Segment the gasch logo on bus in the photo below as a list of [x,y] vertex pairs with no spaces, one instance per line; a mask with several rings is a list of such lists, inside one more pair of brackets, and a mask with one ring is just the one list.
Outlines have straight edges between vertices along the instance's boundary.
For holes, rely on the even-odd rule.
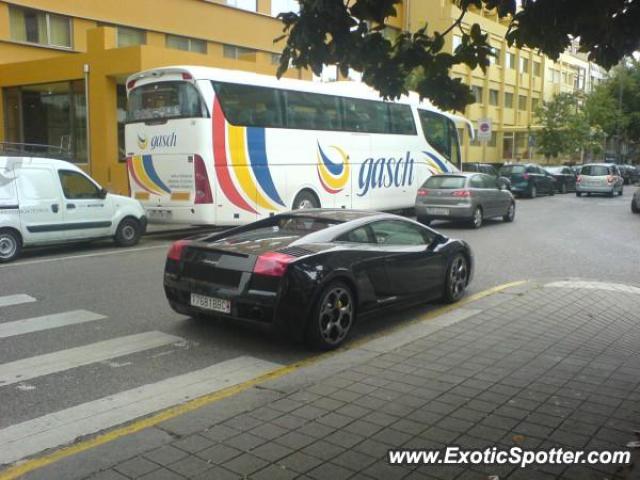
[[414,161],[408,150],[405,157],[398,157],[397,159],[392,157],[375,159],[372,157],[366,159],[363,163],[360,169],[358,183],[360,191],[356,194],[359,196],[364,196],[371,190],[377,188],[387,188],[413,185]]
[[150,142],[145,134],[137,134],[138,145],[141,150],[145,150],[149,144],[151,150],[154,150],[158,148],[169,147],[175,147],[177,144],[177,136],[175,132],[171,132],[173,133],[162,135],[155,135],[151,137]]

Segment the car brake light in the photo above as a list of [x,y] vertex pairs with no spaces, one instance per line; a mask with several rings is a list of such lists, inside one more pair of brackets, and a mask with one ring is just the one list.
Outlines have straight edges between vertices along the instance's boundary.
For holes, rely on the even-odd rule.
[[529,179],[529,173],[524,173],[523,176],[524,179],[527,180]]
[[167,258],[172,260],[179,261],[181,260],[182,254],[185,247],[189,245],[191,241],[185,240],[178,240],[172,244],[167,254]]
[[195,191],[195,204],[209,204],[213,203],[213,198],[211,188],[206,169],[203,159],[199,155],[195,155],[194,158]]
[[193,76],[189,73],[184,72],[183,74],[182,72],[182,79],[185,80],[193,80]]
[[609,175],[608,177],[607,175],[607,182],[610,183],[614,183],[615,181],[615,180],[614,176]]
[[419,189],[417,192],[417,196],[421,197],[428,196],[429,192],[429,190],[425,189]]
[[134,79],[132,80],[130,80],[127,84],[127,89],[130,90],[135,86],[136,82],[136,80]]
[[296,257],[276,252],[268,252],[259,256],[253,268],[253,273],[261,275],[276,277],[281,277],[285,274],[288,264],[294,261]]
[[582,175],[578,175],[576,179],[576,183],[581,183],[582,179]]
[[457,190],[459,191],[454,191],[452,194],[452,196],[456,197],[460,197],[464,198],[469,197],[471,196],[471,192],[468,190]]

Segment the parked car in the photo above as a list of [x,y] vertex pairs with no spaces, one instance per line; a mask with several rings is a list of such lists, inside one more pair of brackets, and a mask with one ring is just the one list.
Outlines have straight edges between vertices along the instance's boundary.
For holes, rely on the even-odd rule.
[[511,185],[511,191],[517,196],[527,196],[530,198],[534,198],[541,194],[545,194],[554,195],[556,190],[555,181],[554,177],[537,164],[528,163],[530,164],[508,164],[503,166],[500,170],[500,175],[509,178]]
[[636,214],[640,213],[640,188],[638,188],[634,193],[634,194],[631,201],[631,211]]
[[623,194],[624,182],[616,166],[612,164],[601,163],[591,164],[583,165],[578,176],[576,186],[576,194],[578,197],[585,193],[590,196],[593,193],[606,194],[613,197],[616,192],[619,196]]
[[575,192],[576,188],[576,176],[574,172],[570,167],[564,166],[549,166],[544,169],[553,176],[556,181],[556,191],[565,195],[568,192]]
[[614,166],[616,166],[620,174],[623,179],[624,184],[627,185],[631,183],[632,171],[636,169],[633,166],[624,164],[617,164]]
[[503,185],[499,185],[495,177],[490,175],[474,173],[451,174],[435,175],[427,179],[417,193],[415,210],[418,221],[429,226],[431,221],[436,219],[468,222],[473,228],[480,228],[485,218],[502,217],[505,222],[512,222],[515,217],[515,201],[511,193]]
[[429,228],[407,218],[378,212],[337,209],[306,209],[280,214],[220,233],[200,236],[174,243],[168,252],[164,276],[164,289],[170,305],[175,311],[188,315],[211,315],[258,323],[286,331],[297,339],[306,339],[309,344],[320,349],[334,349],[344,342],[357,319],[393,305],[407,305],[441,299],[452,303],[463,297],[473,273],[473,254],[465,242],[448,238]]
[[500,176],[499,171],[494,165],[483,163],[463,163],[462,168],[463,172],[470,172],[483,173],[495,177],[499,183],[503,183],[505,185],[506,189],[511,190],[511,183],[509,179],[505,177]]
[[62,160],[22,157],[0,157],[0,262],[7,262],[16,259],[20,254],[23,247],[27,247],[75,241],[82,241],[112,237],[119,246],[132,246],[138,242],[146,227],[146,217],[142,206],[137,200],[109,193],[75,165]]

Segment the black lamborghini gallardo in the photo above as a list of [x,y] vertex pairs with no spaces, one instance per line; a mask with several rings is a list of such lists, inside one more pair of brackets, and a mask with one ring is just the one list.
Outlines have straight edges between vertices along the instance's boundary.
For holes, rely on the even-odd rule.
[[306,209],[281,214],[220,233],[205,235],[175,242],[168,251],[164,279],[164,288],[171,307],[178,312],[192,316],[208,314],[264,323],[280,328],[298,339],[305,339],[316,348],[333,349],[346,339],[356,319],[393,305],[408,305],[440,299],[453,303],[463,296],[473,273],[473,254],[465,242],[448,238],[410,219],[390,214],[367,211],[320,209]]

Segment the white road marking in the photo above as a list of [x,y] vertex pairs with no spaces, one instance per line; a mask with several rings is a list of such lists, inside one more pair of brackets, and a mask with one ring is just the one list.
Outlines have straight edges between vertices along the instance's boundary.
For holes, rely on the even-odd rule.
[[81,310],[75,310],[67,312],[26,319],[10,322],[0,324],[0,338],[4,338],[51,329],[103,319],[107,317],[89,311]]
[[0,464],[9,464],[47,449],[61,446],[74,441],[78,437],[96,433],[190,400],[252,379],[280,367],[281,365],[246,356],[231,359],[207,368],[146,385],[46,415],[0,430]]
[[171,344],[181,340],[182,338],[155,331],[116,338],[83,346],[32,357],[0,365],[0,386],[4,386],[82,366]]
[[121,254],[133,253],[157,249],[167,249],[171,242],[167,242],[160,245],[147,247],[123,249],[111,250],[104,252],[94,253],[79,255],[62,256],[58,257],[33,260],[21,261],[0,265],[0,269],[20,267],[29,265],[71,260]]
[[12,295],[0,297],[0,307],[4,307],[28,303],[36,302],[37,300],[29,295],[23,294],[16,294]]
[[610,291],[627,293],[640,294],[640,288],[629,285],[614,283],[591,281],[581,281],[577,280],[575,281],[560,281],[549,283],[544,285],[545,287],[556,288],[590,289]]

